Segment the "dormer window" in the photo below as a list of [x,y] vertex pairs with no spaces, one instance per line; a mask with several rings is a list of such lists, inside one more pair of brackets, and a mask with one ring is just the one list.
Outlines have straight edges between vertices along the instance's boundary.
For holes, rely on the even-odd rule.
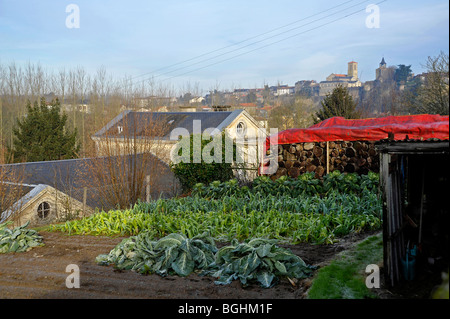
[[241,136],[244,136],[246,132],[246,126],[244,122],[239,122],[237,125],[236,129],[236,133]]

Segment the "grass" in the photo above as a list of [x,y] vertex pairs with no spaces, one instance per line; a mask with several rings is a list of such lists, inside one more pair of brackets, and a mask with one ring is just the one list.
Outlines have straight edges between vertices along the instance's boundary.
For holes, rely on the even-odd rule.
[[365,272],[366,267],[371,264],[376,264],[380,265],[383,259],[383,247],[382,234],[370,237],[360,243],[353,248],[342,253],[328,265],[320,269],[317,274],[308,293],[308,299],[355,299],[376,298],[377,296],[374,292],[367,288],[365,282],[367,274]]

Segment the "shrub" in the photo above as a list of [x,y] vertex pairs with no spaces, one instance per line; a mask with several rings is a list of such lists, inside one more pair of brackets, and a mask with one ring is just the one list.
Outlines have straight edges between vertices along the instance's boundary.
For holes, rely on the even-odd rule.
[[[233,159],[236,159],[236,147],[234,143],[230,142],[225,134],[222,134],[221,145],[215,144],[218,141],[211,138],[205,140],[202,136],[197,136],[201,141],[201,155],[206,148],[206,154],[211,147],[209,153],[215,159],[210,163],[209,163],[204,160],[204,156],[201,156],[201,161],[198,163],[194,161],[194,136],[192,133],[189,139],[183,137],[178,143],[178,151],[176,155],[181,158],[181,162],[172,162],[170,166],[175,175],[178,177],[182,186],[184,192],[188,192],[198,183],[209,184],[214,181],[218,181],[222,182],[230,180],[233,176],[232,165],[226,157],[226,144],[232,145]],[[189,156],[183,153],[187,148],[189,151]],[[212,147],[216,145],[218,147]]]

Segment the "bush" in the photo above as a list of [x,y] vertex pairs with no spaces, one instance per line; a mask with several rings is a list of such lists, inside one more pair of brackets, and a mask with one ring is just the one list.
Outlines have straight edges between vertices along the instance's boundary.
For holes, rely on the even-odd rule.
[[[210,144],[218,142],[211,139],[205,139],[200,136],[201,144],[201,153],[203,154],[204,150],[210,148],[209,154],[216,157],[211,163],[205,162],[203,155],[200,163],[194,163],[194,136],[192,133],[189,139],[183,137],[178,143],[178,151],[177,155],[183,159],[177,163],[172,162],[170,166],[175,175],[177,176],[182,186],[184,192],[188,192],[198,183],[209,184],[214,181],[219,181],[221,182],[228,181],[233,178],[232,163],[227,163],[225,155],[226,155],[226,142],[228,138],[225,134],[222,134],[221,145],[217,144]],[[236,159],[236,147],[234,143],[227,141],[232,145],[233,159]],[[185,149],[189,149],[189,158],[184,153]],[[185,144],[189,141],[189,145]]]

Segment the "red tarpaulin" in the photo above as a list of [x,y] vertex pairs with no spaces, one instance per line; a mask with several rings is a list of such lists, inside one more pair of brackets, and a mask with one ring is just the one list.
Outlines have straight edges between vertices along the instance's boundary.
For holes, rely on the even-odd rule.
[[[426,140],[432,138],[443,140],[449,140],[449,116],[433,115],[424,115],[390,116],[381,118],[359,119],[349,120],[342,117],[334,117],[323,121],[306,129],[289,129],[267,137],[265,146],[264,155],[270,149],[270,145],[287,144],[310,142],[344,141],[377,141],[392,138],[395,140]],[[266,174],[269,170],[269,164],[273,164],[265,158],[261,167]]]
[[270,145],[299,143],[306,142],[349,141],[375,141],[387,139],[389,134],[393,134],[393,140],[402,140],[406,139],[423,140],[434,138],[445,140],[449,140],[449,116],[433,115],[424,115],[390,116],[381,118],[359,119],[349,120],[342,117],[334,117],[323,121],[306,129],[291,129],[280,132],[278,134],[270,136],[266,139],[266,149],[269,149]]

